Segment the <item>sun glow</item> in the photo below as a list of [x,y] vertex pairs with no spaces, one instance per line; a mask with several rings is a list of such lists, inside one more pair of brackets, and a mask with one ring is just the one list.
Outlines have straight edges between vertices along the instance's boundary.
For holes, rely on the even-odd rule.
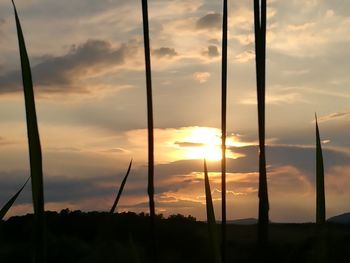
[[[221,134],[220,130],[215,128],[201,127],[193,127],[183,139],[182,137],[182,142],[176,142],[179,146],[185,149],[184,156],[187,159],[204,159],[215,161],[222,159],[221,140]],[[241,144],[236,141],[234,141],[232,137],[228,137],[226,143],[227,146],[238,146]],[[234,158],[238,158],[232,153],[226,152],[227,157]]]
[[[162,129],[155,129],[155,150],[157,163],[167,163],[182,160],[206,159],[210,161],[217,161],[222,159],[221,148],[221,130],[216,128],[206,127],[191,126],[187,127]],[[134,130],[127,133],[127,141],[135,146],[134,155],[140,156],[144,157],[144,150],[147,146],[147,132],[144,128],[138,130]],[[250,143],[241,141],[240,136],[235,134],[228,134],[226,141],[227,148],[225,157],[234,159],[244,156],[236,152],[230,147],[240,147],[252,144]]]

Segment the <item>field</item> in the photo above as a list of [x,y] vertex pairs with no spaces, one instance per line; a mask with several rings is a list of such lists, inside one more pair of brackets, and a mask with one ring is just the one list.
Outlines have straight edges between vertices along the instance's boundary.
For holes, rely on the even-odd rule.
[[[78,211],[63,210],[59,213],[55,212],[46,212],[48,229],[47,234],[48,262],[54,263],[59,262],[153,262],[149,259],[149,217],[144,214],[125,213],[110,215],[109,213],[93,212],[85,213]],[[323,238],[315,234],[317,229],[315,224],[272,224],[270,226],[270,243],[266,249],[265,262],[349,262],[350,258],[348,251],[350,243],[350,225],[344,225],[328,224]],[[158,214],[157,219],[157,231],[159,260],[164,263],[187,262],[197,263],[212,262],[210,252],[207,224],[189,216],[175,215],[166,219]],[[32,215],[13,217],[1,224],[0,255],[4,262],[29,262],[31,257],[32,223]],[[256,225],[241,225],[227,224],[228,250],[228,262],[256,262],[263,258],[257,247]],[[322,244],[327,248],[324,252],[322,261],[318,261],[316,252]]]

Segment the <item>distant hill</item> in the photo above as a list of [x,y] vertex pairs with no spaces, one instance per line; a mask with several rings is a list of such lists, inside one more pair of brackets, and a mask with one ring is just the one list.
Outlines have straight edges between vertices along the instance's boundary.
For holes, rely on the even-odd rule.
[[329,218],[327,221],[333,223],[346,224],[350,224],[350,213],[346,213],[339,215]]
[[231,220],[227,221],[228,224],[245,225],[252,225],[257,224],[258,220],[255,218],[247,218],[243,219]]

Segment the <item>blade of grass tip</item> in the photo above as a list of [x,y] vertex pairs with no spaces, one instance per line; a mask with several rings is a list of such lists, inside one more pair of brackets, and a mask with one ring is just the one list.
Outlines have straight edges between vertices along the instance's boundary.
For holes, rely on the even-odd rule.
[[147,115],[148,137],[148,187],[149,205],[150,211],[152,248],[153,252],[153,261],[156,263],[158,262],[156,247],[155,224],[155,214],[154,191],[154,146],[153,123],[153,114],[152,91],[151,66],[150,47],[149,32],[148,13],[148,9],[147,0],[142,0],[142,6],[143,28],[144,41],[145,61],[146,84],[147,104]]
[[222,221],[221,228],[222,226],[221,235],[221,250],[222,262],[226,262],[226,125],[227,91],[227,35],[228,13],[227,0],[223,0],[223,12],[222,35],[222,86],[221,107],[221,121],[222,143],[222,151],[221,170],[222,198]]
[[325,211],[325,199],[324,178],[324,167],[322,149],[319,130],[316,113],[315,115],[316,127],[316,222],[319,226],[325,223],[326,214]]
[[205,158],[204,160],[204,174],[205,188],[206,202],[207,220],[209,232],[209,237],[212,248],[213,259],[215,263],[220,263],[221,261],[219,243],[218,234],[215,216],[211,193],[210,184],[209,180],[207,166]]
[[30,65],[20,22],[14,1],[12,0],[15,16],[17,32],[20,55],[22,74],[24,93],[25,105],[27,128],[31,174],[32,194],[34,213],[34,225],[35,236],[34,261],[38,263],[45,262],[45,253],[44,230],[45,223],[44,216],[44,202],[43,183],[42,160],[41,148],[38,129],[35,105],[33,86]]
[[0,222],[3,219],[16,200],[22,191],[25,187],[30,178],[31,177],[29,177],[24,184],[10,200],[1,208],[0,213]]
[[316,248],[316,262],[322,263],[327,262],[328,254],[329,253],[327,243],[327,230],[325,227],[326,220],[325,203],[324,175],[324,167],[322,149],[320,136],[317,118],[316,112],[315,114],[316,138],[316,223],[317,227],[316,229],[317,233]]
[[123,190],[129,174],[131,169],[132,163],[132,159],[131,159],[127,172],[122,182],[116,198],[114,203],[110,211],[111,215],[112,214],[114,213],[118,203]]
[[258,240],[261,245],[267,244],[268,240],[269,208],[267,181],[266,167],[265,144],[265,77],[266,65],[265,67],[266,59],[266,0],[261,0],[261,9],[260,6],[259,0],[254,0],[254,23],[255,39],[256,61],[256,71],[257,91],[258,113],[259,139],[259,209],[258,232]]

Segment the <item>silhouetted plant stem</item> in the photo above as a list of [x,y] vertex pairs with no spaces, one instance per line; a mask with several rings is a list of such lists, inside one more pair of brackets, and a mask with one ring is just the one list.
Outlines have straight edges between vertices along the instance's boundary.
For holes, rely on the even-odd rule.
[[30,176],[23,185],[9,201],[1,208],[0,213],[0,222],[3,219],[16,200],[22,191],[24,189],[30,178]]
[[34,262],[38,263],[42,263],[46,261],[44,230],[45,226],[43,181],[42,160],[42,154],[38,129],[34,95],[30,64],[26,48],[22,30],[14,2],[12,1],[14,9],[16,22],[17,33],[19,46],[24,93],[26,117],[28,139],[30,163],[33,205],[34,209],[34,234],[35,238],[34,251]]
[[324,225],[325,223],[326,218],[325,205],[325,199],[324,178],[324,169],[323,158],[322,149],[319,130],[316,113],[315,115],[316,127],[316,223],[319,225]]
[[209,235],[210,244],[211,246],[213,259],[212,259],[214,263],[219,263],[221,262],[220,251],[219,241],[218,237],[216,221],[212,198],[210,185],[206,161],[204,158],[204,178],[205,188],[206,204],[207,220]]
[[147,99],[147,113],[148,135],[148,190],[149,202],[151,225],[151,231],[153,247],[153,259],[155,263],[158,261],[157,257],[156,248],[155,225],[155,214],[154,191],[154,145],[153,122],[153,114],[152,91],[151,66],[150,49],[149,31],[148,14],[148,9],[147,0],[142,0],[143,27],[144,40],[145,62],[146,81]]
[[114,213],[118,203],[121,195],[123,191],[125,185],[129,174],[131,169],[132,163],[132,159],[131,159],[127,172],[122,182],[118,192],[117,196],[113,205],[110,211],[111,215],[112,214]]
[[222,187],[221,191],[222,197],[222,208],[221,241],[221,254],[222,262],[225,263],[226,261],[226,131],[226,121],[227,99],[227,22],[228,18],[227,5],[227,0],[223,0],[223,10],[222,33],[222,78],[221,115],[221,126],[222,148],[221,173],[222,175],[221,181]]
[[267,244],[268,240],[269,209],[266,167],[265,144],[265,94],[266,48],[266,0],[261,0],[261,8],[260,5],[259,0],[254,0],[254,20],[256,63],[257,98],[258,108],[258,117],[259,139],[259,207],[258,230],[258,240],[260,244]]

